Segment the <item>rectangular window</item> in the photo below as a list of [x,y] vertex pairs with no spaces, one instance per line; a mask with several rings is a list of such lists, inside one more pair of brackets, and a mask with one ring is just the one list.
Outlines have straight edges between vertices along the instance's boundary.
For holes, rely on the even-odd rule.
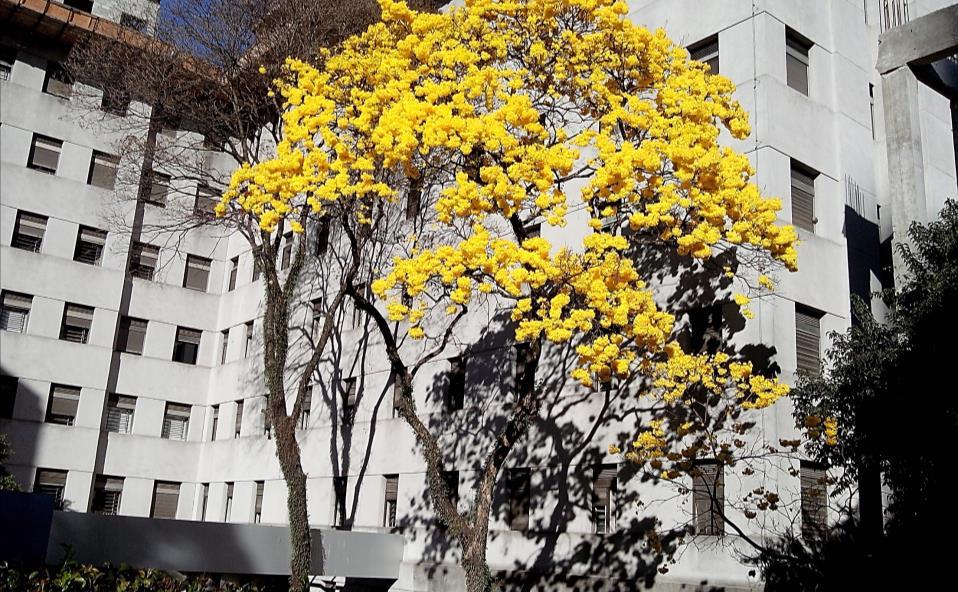
[[870,123],[870,127],[873,141],[876,139],[876,132],[875,109],[875,98],[874,94],[875,88],[873,84],[869,83],[869,101]]
[[724,303],[715,303],[715,304],[688,310],[688,351],[695,353],[705,353],[712,354],[716,353],[722,344],[723,309]]
[[62,148],[62,142],[56,139],[34,134],[28,159],[27,167],[43,172],[51,174],[56,174],[59,158]]
[[238,270],[239,260],[239,256],[231,258],[228,285],[228,291],[234,290],[236,286]]
[[187,438],[191,407],[188,405],[177,404],[168,402],[166,408],[162,426],[161,437],[165,439],[178,440],[186,440]]
[[395,528],[397,524],[398,489],[399,481],[399,475],[384,475],[385,484],[384,501],[384,509],[383,526],[387,528]]
[[254,321],[250,321],[245,324],[245,337],[244,354],[244,358],[248,357],[252,349],[252,346],[254,334]]
[[130,276],[152,281],[154,278],[158,263],[159,249],[158,247],[138,242],[134,242],[131,247],[130,270]]
[[165,207],[168,196],[171,190],[172,179],[170,175],[165,174],[154,171],[149,174],[149,184],[148,191],[144,197],[144,201],[149,204],[161,207]]
[[51,423],[70,426],[74,425],[75,420],[77,413],[81,390],[81,388],[63,385],[53,384],[51,388],[49,401],[45,421]]
[[254,253],[253,264],[252,281],[254,282],[259,280],[261,276],[261,271],[260,264]]
[[795,311],[796,356],[797,362],[796,367],[798,371],[803,371],[813,376],[821,375],[821,350],[820,337],[821,333],[820,324],[822,313],[814,309],[796,303]]
[[195,365],[197,361],[198,351],[201,341],[202,331],[188,328],[178,327],[177,329],[173,352],[172,360],[183,363]]
[[815,213],[815,180],[817,173],[795,161],[791,160],[790,168],[791,190],[792,223],[798,227],[814,232],[816,222]]
[[603,464],[594,468],[593,483],[593,525],[595,534],[609,534],[615,531],[616,525],[616,511],[615,500],[617,489],[617,464]]
[[114,189],[116,180],[119,161],[118,157],[104,153],[94,151],[91,162],[87,183],[94,186],[110,190]]
[[526,344],[518,344],[512,347],[512,353],[514,357],[514,367],[515,385],[516,393],[525,392],[529,389],[534,388],[534,376],[530,377],[526,376],[526,370],[530,363],[530,347]]
[[150,516],[151,518],[166,519],[176,519],[178,500],[180,489],[180,483],[156,481],[154,486],[152,506]]
[[73,88],[73,80],[69,73],[61,64],[54,62],[50,62],[47,69],[42,92],[65,99],[71,99]]
[[126,115],[128,111],[130,103],[130,95],[121,89],[113,88],[104,88],[100,104],[100,109],[105,112],[113,114],[121,117]]
[[132,432],[132,427],[135,413],[136,399],[135,397],[112,394],[108,400],[106,427],[107,431],[117,433],[128,434]]
[[74,260],[83,263],[91,265],[100,265],[105,247],[107,232],[93,228],[81,226],[79,229],[74,255]]
[[319,222],[316,229],[314,253],[318,257],[323,255],[328,251],[330,234],[330,222],[329,218],[324,216]]
[[451,470],[449,471],[443,471],[441,474],[442,479],[450,499],[455,507],[458,505],[459,497],[459,470]]
[[205,521],[207,516],[209,493],[209,483],[201,483],[202,492],[201,501],[200,517],[200,521]]
[[258,524],[262,522],[262,518],[263,504],[265,485],[264,481],[256,481],[256,494],[254,510],[254,523]]
[[233,509],[234,483],[230,482],[227,482],[226,485],[227,486],[225,502],[225,510],[224,521],[229,523],[232,517]]
[[236,402],[236,408],[234,426],[234,438],[239,438],[241,435],[243,419],[244,406],[244,402],[241,400]]
[[119,511],[124,481],[123,477],[118,477],[98,476],[95,482],[93,495],[91,503],[91,512],[96,514],[107,515],[117,515]]
[[194,215],[204,219],[211,219],[215,217],[215,208],[219,200],[219,194],[207,185],[200,185],[197,189],[194,205]]
[[21,211],[17,213],[17,217],[11,244],[15,248],[21,249],[33,252],[40,252],[48,217]]
[[22,333],[26,331],[28,323],[30,310],[32,305],[32,296],[19,293],[4,291],[0,300],[0,330]]
[[89,13],[92,12],[94,1],[92,0],[66,0],[62,3],[72,8]]
[[0,375],[0,418],[8,419],[12,419],[14,410],[19,381],[17,377]]
[[130,28],[142,33],[146,33],[146,20],[123,12],[121,15],[120,24],[124,27]]
[[719,44],[717,35],[712,36],[693,45],[688,48],[691,59],[697,61],[702,62],[708,65],[712,75],[719,73]]
[[10,80],[13,68],[16,60],[17,52],[15,48],[4,46],[0,46],[0,81],[6,81]]
[[333,477],[334,499],[334,519],[333,526],[339,529],[347,529],[347,518],[346,503],[348,478],[344,476]]
[[209,277],[211,266],[211,260],[193,255],[188,255],[186,261],[186,267],[184,277],[183,287],[203,292],[207,290]]
[[281,266],[282,269],[288,269],[290,265],[294,243],[294,236],[292,232],[289,232],[284,235],[284,244],[282,253]]
[[117,342],[117,351],[138,355],[143,355],[146,334],[149,321],[130,317],[123,317],[120,323],[120,327]]
[[809,66],[809,51],[813,44],[809,41],[791,29],[786,29],[786,69],[788,86],[807,96],[809,92],[808,74]]
[[825,467],[818,463],[801,461],[800,470],[802,534],[806,540],[820,539],[824,536],[827,526],[827,477]]
[[66,303],[60,333],[60,339],[63,340],[84,344],[88,342],[90,332],[94,315],[94,308],[70,303]]
[[314,341],[319,338],[320,331],[321,331],[324,318],[323,307],[323,298],[318,298],[311,301],[311,305],[312,321],[311,334]]
[[269,411],[268,400],[268,395],[262,396],[263,402],[263,406],[261,411],[263,423],[263,435],[270,439],[272,438],[272,423]]
[[228,348],[229,336],[229,330],[225,330],[221,332],[221,352],[220,361],[221,365],[225,365],[227,361]]
[[63,505],[63,499],[67,477],[67,471],[38,468],[36,474],[33,490],[32,492],[51,496],[54,500],[54,509],[62,509]]
[[421,174],[418,178],[411,180],[407,195],[405,214],[405,221],[415,221],[421,211],[422,191],[423,183]]
[[446,397],[447,408],[451,411],[457,411],[462,409],[464,405],[466,370],[466,358],[462,356],[449,359],[450,367],[448,376],[447,399]]
[[355,419],[358,391],[358,382],[357,377],[350,377],[343,380],[343,422],[347,425],[352,425]]
[[299,429],[308,429],[310,424],[310,419],[312,403],[312,387],[306,390],[302,406],[301,413],[299,420]]
[[[358,328],[363,320],[363,313],[360,307],[354,302],[352,304],[352,315],[351,324],[352,328]],[[369,284],[365,282],[356,285],[355,287],[356,293],[360,295],[368,301],[370,301],[372,293]]]
[[724,473],[723,466],[713,460],[697,461],[693,475],[693,521],[696,535],[724,535]]
[[396,418],[400,417],[400,407],[403,395],[402,390],[402,386],[398,378],[394,377],[393,390],[392,418]]
[[527,468],[508,469],[507,476],[507,482],[509,493],[509,510],[507,518],[511,530],[524,531],[528,529],[529,525],[530,504],[531,498],[531,471]]
[[212,423],[210,435],[210,441],[215,441],[216,437],[218,426],[220,406],[215,404],[212,408]]

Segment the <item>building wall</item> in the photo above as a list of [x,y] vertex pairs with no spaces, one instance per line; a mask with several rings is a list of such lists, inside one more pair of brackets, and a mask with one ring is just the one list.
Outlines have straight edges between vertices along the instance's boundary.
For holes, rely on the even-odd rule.
[[[262,523],[285,522],[285,488],[263,420],[264,389],[259,351],[261,282],[252,282],[252,258],[242,237],[190,231],[181,244],[162,243],[157,281],[133,279],[128,315],[150,320],[143,355],[112,353],[121,308],[129,235],[111,228],[102,264],[92,267],[72,260],[79,225],[107,229],[106,212],[129,222],[133,212],[112,192],[86,184],[93,151],[113,152],[118,140],[109,123],[91,124],[79,102],[95,99],[95,90],[67,101],[41,92],[48,60],[60,58],[63,48],[41,44],[21,47],[9,81],[0,82],[0,283],[2,289],[34,295],[27,333],[0,332],[0,373],[20,378],[13,418],[0,421],[13,446],[12,473],[29,489],[38,468],[69,470],[64,498],[68,510],[88,512],[96,475],[125,476],[120,515],[150,516],[155,481],[182,482],[176,515],[178,519],[253,522],[257,480],[264,482]],[[782,223],[791,221],[789,163],[792,158],[817,171],[815,232],[800,230],[799,273],[780,275],[780,292],[755,304],[756,317],[735,338],[742,343],[761,343],[770,348],[786,382],[795,376],[795,302],[822,311],[822,334],[849,326],[847,247],[843,229],[849,178],[862,190],[861,215],[888,230],[887,207],[879,77],[874,68],[879,28],[857,0],[783,1],[654,0],[630,2],[630,17],[640,24],[664,28],[677,43],[687,45],[718,34],[721,71],[738,85],[737,97],[752,115],[753,135],[733,145],[751,157],[762,192],[783,197]],[[424,467],[409,429],[391,414],[390,376],[375,342],[361,349],[363,330],[346,329],[336,352],[341,376],[363,376],[354,428],[346,430],[329,406],[338,404],[334,367],[323,368],[328,380],[314,388],[310,426],[301,435],[312,523],[326,526],[333,522],[333,477],[344,474],[356,530],[383,530],[385,475],[399,474],[398,518],[406,538],[403,574],[392,590],[455,589],[460,578],[425,496]],[[621,422],[596,420],[617,409],[554,375],[543,417],[509,465],[532,467],[531,532],[511,532],[501,511],[495,517],[488,558],[493,569],[542,571],[559,564],[578,577],[607,575],[608,589],[639,574],[644,556],[623,549],[622,540],[594,535],[588,495],[593,464],[617,462],[605,449],[634,428]],[[440,401],[450,354],[426,365],[415,386],[417,404],[436,428],[442,427],[466,497],[483,441],[464,438],[477,418],[490,418],[506,399],[511,370],[509,347],[477,317],[459,335],[462,344],[481,343],[481,353],[469,359],[466,409],[450,418]],[[677,565],[658,579],[660,587],[699,582],[745,589],[760,587],[729,550],[739,542],[700,536],[685,548]],[[923,94],[922,133],[930,166],[926,174],[930,195],[954,196],[954,154],[947,103],[929,91]],[[624,504],[618,509],[620,530],[652,514],[668,525],[688,521],[690,501],[674,502],[664,490],[628,481],[620,485],[623,500],[639,495],[645,505]],[[808,97],[787,86],[785,70],[786,26],[811,40]],[[82,387],[75,426],[43,423],[52,383]],[[10,247],[18,209],[50,216],[40,254]],[[65,302],[96,308],[89,343],[81,345],[58,340]],[[106,433],[103,416],[110,384],[115,393],[138,397],[131,434]],[[64,141],[56,176],[25,168],[34,132]],[[160,437],[166,402],[192,405],[187,439],[177,442]],[[196,366],[171,361],[177,326],[204,331]],[[207,292],[182,287],[186,253],[213,259]],[[773,441],[795,433],[787,402],[763,415],[765,437]],[[779,486],[794,502],[798,483],[777,466]],[[230,259],[240,257],[236,289],[227,290]],[[725,485],[728,499],[754,486],[745,480]],[[117,19],[117,5],[96,2],[93,12]],[[245,355],[246,322],[254,320],[253,350]],[[222,331],[229,331],[226,363],[220,363]],[[244,401],[240,434],[234,437],[238,401]],[[875,86],[874,131],[868,85]],[[546,239],[571,240],[546,227]],[[915,11],[931,10],[933,2],[917,2]],[[213,434],[213,406],[218,406],[218,430]],[[234,486],[227,517],[227,484]],[[308,326],[309,314],[299,311],[302,326]],[[193,189],[183,188],[185,206]]]

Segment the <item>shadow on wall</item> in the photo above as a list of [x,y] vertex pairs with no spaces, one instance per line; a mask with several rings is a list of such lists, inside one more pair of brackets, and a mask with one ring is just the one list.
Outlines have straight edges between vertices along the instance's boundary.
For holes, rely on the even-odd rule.
[[[13,401],[3,401],[2,406],[9,411],[13,419],[0,419],[0,434],[6,435],[10,450],[10,455],[6,460],[6,468],[16,480],[22,491],[32,491],[34,485],[35,467],[38,462],[39,435],[46,412],[47,393],[38,391],[27,382],[0,366],[0,380],[9,381],[10,386],[16,380],[16,389]],[[69,502],[65,502],[62,509],[69,509]],[[59,469],[60,467],[51,466],[43,468]]]

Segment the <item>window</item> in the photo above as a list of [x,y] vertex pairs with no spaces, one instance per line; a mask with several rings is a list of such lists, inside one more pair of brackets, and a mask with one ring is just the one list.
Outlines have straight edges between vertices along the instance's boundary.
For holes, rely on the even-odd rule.
[[817,173],[793,160],[790,165],[792,221],[794,225],[812,232],[817,221],[814,214],[815,209],[814,205],[815,189],[814,183]]
[[324,255],[328,251],[330,232],[330,222],[329,218],[324,216],[320,221],[316,229],[315,242],[315,250],[314,252],[317,257]]
[[106,428],[108,432],[127,434],[131,433],[135,413],[136,397],[111,394],[108,400],[106,424]]
[[234,438],[238,438],[241,436],[242,424],[243,420],[244,402],[241,400],[236,402],[236,408],[234,424]]
[[13,415],[18,387],[19,379],[16,377],[0,375],[0,418],[11,419]]
[[418,178],[411,180],[407,194],[407,198],[405,212],[405,221],[414,221],[418,216],[421,208],[422,194],[423,183],[421,174]]
[[119,161],[118,157],[104,153],[94,151],[91,162],[87,183],[94,186],[110,190],[114,190]]
[[65,99],[70,99],[73,89],[73,82],[72,78],[64,67],[58,63],[51,62],[48,66],[42,92]]
[[161,207],[165,207],[168,195],[171,189],[172,179],[170,175],[165,174],[154,171],[149,174],[149,186],[148,191],[144,197],[144,201],[149,204]]
[[723,466],[713,460],[697,461],[693,473],[693,518],[695,533],[701,535],[724,535],[724,473]]
[[27,327],[32,301],[32,296],[13,292],[3,292],[0,301],[0,330],[21,333],[25,332]]
[[178,327],[177,329],[172,360],[183,363],[195,365],[197,361],[198,351],[200,345],[202,333],[200,330]]
[[309,427],[312,402],[312,388],[306,389],[299,420],[299,429],[308,429]]
[[124,12],[121,15],[120,24],[124,27],[133,29],[142,33],[146,33],[146,21],[143,19]]
[[449,471],[442,471],[441,476],[450,500],[454,506],[458,506],[459,496],[459,471],[455,470],[451,470]]
[[270,439],[272,438],[272,423],[269,411],[268,395],[263,395],[263,406],[261,411],[263,422],[263,435]]
[[91,504],[91,512],[103,515],[117,515],[119,511],[124,481],[123,477],[118,477],[98,476],[95,482],[93,496]]
[[154,486],[152,506],[150,516],[151,518],[166,519],[176,519],[178,500],[180,489],[180,484],[175,482],[168,482],[156,481]]
[[809,41],[791,29],[786,29],[786,70],[788,86],[808,96],[809,92],[808,78],[809,58],[809,50],[813,44]]
[[398,378],[394,377],[393,394],[392,417],[396,418],[400,417],[400,408],[403,394],[402,390],[402,386]]
[[541,223],[533,223],[525,226],[523,230],[525,234],[526,239],[537,238],[541,237]]
[[11,243],[12,247],[34,252],[40,252],[48,217],[21,211],[17,213],[16,223]]
[[83,263],[91,265],[100,265],[106,241],[107,232],[93,228],[80,226],[79,230],[74,255],[74,260]]
[[827,526],[827,479],[825,467],[818,463],[801,461],[800,470],[802,534],[806,540],[820,539],[825,533]]
[[448,377],[447,393],[446,398],[447,408],[451,411],[461,410],[464,404],[466,369],[466,359],[461,356],[449,359],[450,367]]
[[220,361],[221,365],[225,365],[227,360],[228,349],[229,335],[229,330],[225,330],[221,332],[221,352]]
[[384,475],[385,484],[384,501],[384,509],[383,526],[389,528],[395,528],[397,524],[398,489],[399,481],[399,475]]
[[63,4],[72,8],[86,12],[92,12],[93,4],[94,4],[93,0],[64,0]]
[[94,316],[94,308],[75,304],[67,303],[65,306],[60,335],[60,339],[77,343],[84,344],[88,342],[91,327]]
[[56,174],[59,158],[62,148],[62,141],[34,134],[29,155],[27,166],[32,169],[51,174]]
[[343,422],[347,425],[352,425],[355,418],[356,407],[357,403],[357,394],[358,384],[357,377],[350,377],[343,380]]
[[693,45],[688,48],[691,59],[707,64],[712,74],[718,74],[720,65],[719,60],[719,44],[717,35],[712,36]]
[[343,476],[333,477],[334,499],[334,519],[333,526],[339,529],[347,529],[346,497],[347,493],[347,477]]
[[234,483],[230,482],[225,483],[227,487],[226,491],[225,506],[224,522],[229,522],[232,517],[233,506],[234,488]]
[[15,48],[4,46],[0,46],[0,81],[5,81],[10,80],[14,64],[15,64],[17,52]]
[[874,92],[875,88],[873,84],[869,83],[868,87],[869,93],[869,103],[870,123],[870,127],[873,141],[876,139],[875,105],[875,97]]
[[294,241],[293,232],[289,232],[284,235],[283,244],[284,244],[281,257],[281,269],[288,269],[291,261]]
[[253,265],[252,281],[254,282],[260,279],[261,273],[260,264],[258,260],[254,254]]
[[616,518],[615,497],[617,490],[617,464],[604,464],[595,467],[593,482],[593,519],[594,533],[599,534],[611,534],[615,529]]
[[201,483],[202,493],[201,502],[200,517],[200,521],[205,521],[206,519],[208,507],[209,483]]
[[[351,326],[355,328],[359,327],[363,317],[363,313],[360,307],[353,300],[352,305],[352,313]],[[371,300],[372,293],[369,284],[365,282],[355,285],[355,291],[368,302]]]
[[121,117],[126,115],[130,104],[130,95],[121,89],[111,88],[104,88],[100,105],[100,109],[105,112],[113,114]]
[[528,529],[529,523],[531,488],[531,471],[527,468],[508,469],[507,480],[509,498],[509,510],[507,518],[511,530],[524,531]]
[[138,242],[134,242],[131,248],[130,269],[130,276],[152,281],[156,272],[158,261],[159,251],[158,247]]
[[36,474],[33,492],[53,496],[55,509],[62,509],[63,505],[63,499],[67,475],[67,471],[39,468]]
[[194,215],[201,218],[207,219],[211,219],[215,217],[215,208],[219,200],[217,192],[208,186],[204,185],[198,186],[194,205]]
[[211,260],[193,255],[188,255],[186,261],[186,268],[184,278],[183,287],[199,291],[205,292],[207,289],[211,265]]
[[796,367],[798,371],[803,371],[813,376],[819,376],[821,369],[820,346],[820,320],[823,314],[814,309],[796,303],[795,310],[796,356],[797,360]]
[[215,441],[216,437],[218,426],[220,406],[215,404],[212,408],[212,423],[210,435],[210,441]]
[[323,309],[323,298],[318,298],[311,301],[311,306],[312,320],[311,333],[313,340],[318,339],[324,318]]
[[253,522],[257,524],[262,523],[262,513],[264,493],[265,485],[264,481],[256,481],[256,496],[255,501]]
[[[512,353],[515,357],[514,370],[516,394],[523,392],[528,392],[525,390],[534,388],[534,377],[526,377],[526,370],[530,362],[530,350],[528,344],[518,344],[513,347]],[[530,382],[529,378],[533,378]]]
[[245,324],[245,337],[244,354],[244,358],[249,356],[252,347],[254,332],[254,321],[250,321]]
[[81,388],[63,385],[53,384],[51,387],[50,396],[45,421],[51,423],[70,426],[74,425],[78,407],[81,392]]
[[236,286],[237,277],[239,261],[239,256],[232,258],[230,262],[230,267],[228,283],[228,291],[234,290]]
[[189,405],[176,404],[167,402],[162,427],[161,437],[165,439],[178,440],[187,440],[190,413],[191,409]]
[[716,303],[709,306],[692,309],[688,311],[688,351],[695,353],[704,353],[713,354],[717,352],[722,343],[723,307],[723,303]]
[[123,317],[120,323],[120,327],[117,342],[117,351],[138,355],[142,354],[144,349],[145,339],[148,325],[148,321],[129,317]]

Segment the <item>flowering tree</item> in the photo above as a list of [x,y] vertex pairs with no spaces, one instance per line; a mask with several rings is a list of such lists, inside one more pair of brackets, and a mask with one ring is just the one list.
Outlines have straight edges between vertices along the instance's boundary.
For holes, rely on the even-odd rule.
[[[703,395],[720,398],[729,413],[767,407],[787,392],[787,387],[727,354],[684,351],[673,336],[675,316],[659,307],[651,271],[635,264],[645,250],[664,250],[692,266],[709,265],[719,253],[733,252],[739,263],[725,272],[745,285],[771,289],[766,271],[776,266],[796,269],[795,230],[775,224],[780,201],[762,196],[750,179],[753,172],[745,157],[718,143],[723,128],[737,139],[749,134],[746,114],[732,97],[732,83],[692,60],[661,31],[651,32],[626,20],[626,3],[609,0],[472,0],[443,14],[416,13],[400,2],[381,0],[383,20],[312,64],[289,59],[286,74],[274,83],[284,102],[282,137],[274,159],[239,168],[216,213],[255,219],[263,233],[302,232],[311,217],[336,221],[356,261],[362,261],[366,242],[403,202],[426,205],[431,223],[394,242],[391,260],[367,266],[375,299],[347,277],[345,294],[374,322],[400,391],[399,412],[415,434],[426,461],[431,503],[459,545],[469,590],[488,590],[493,583],[485,558],[493,489],[505,461],[538,412],[541,394],[534,376],[544,349],[573,347],[578,361],[570,376],[585,386],[629,380],[664,408],[693,408]],[[487,304],[509,313],[520,355],[514,402],[484,459],[469,512],[460,514],[441,477],[446,455],[416,410],[411,382],[423,364],[443,351],[455,329],[472,308]],[[732,462],[733,441],[720,441],[703,419],[684,412],[681,425],[672,425],[667,413],[642,428],[626,456],[669,479],[685,471],[700,453]],[[538,235],[533,226],[577,229],[581,240],[559,246]],[[745,308],[749,296],[738,294],[735,301]]]

